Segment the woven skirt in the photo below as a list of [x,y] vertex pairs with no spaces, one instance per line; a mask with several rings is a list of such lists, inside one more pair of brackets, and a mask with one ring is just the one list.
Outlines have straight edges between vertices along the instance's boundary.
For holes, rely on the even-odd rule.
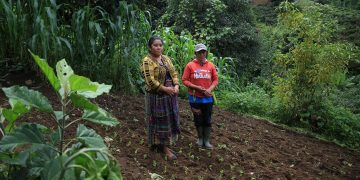
[[177,139],[180,132],[179,123],[179,115],[178,96],[171,96],[162,94],[145,93],[145,104],[146,116],[148,135],[148,144],[149,146],[157,144],[161,144],[170,145],[175,143]]

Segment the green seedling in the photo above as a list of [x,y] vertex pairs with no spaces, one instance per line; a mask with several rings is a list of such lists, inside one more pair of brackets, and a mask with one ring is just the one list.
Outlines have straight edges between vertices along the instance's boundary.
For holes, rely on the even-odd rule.
[[126,147],[128,147],[132,144],[130,140],[126,145]]

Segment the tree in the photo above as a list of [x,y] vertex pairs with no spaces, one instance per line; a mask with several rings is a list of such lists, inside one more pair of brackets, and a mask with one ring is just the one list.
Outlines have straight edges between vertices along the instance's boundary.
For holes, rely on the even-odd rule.
[[292,3],[285,1],[279,6],[278,28],[278,32],[281,32],[284,38],[284,43],[287,47],[285,51],[283,47],[277,51],[274,61],[277,72],[275,75],[274,94],[280,101],[284,107],[287,121],[294,122],[294,120],[313,118],[318,119],[322,114],[321,107],[326,100],[330,91],[334,87],[335,83],[334,78],[338,75],[344,73],[348,60],[352,57],[351,46],[347,44],[332,42],[332,35],[335,30],[336,21],[329,21],[325,20],[318,4],[313,4],[303,7],[302,12]]
[[245,74],[244,71],[249,72],[254,71],[258,53],[258,41],[252,12],[248,2],[241,0],[201,0],[197,1],[183,0],[169,0],[168,7],[166,12],[162,17],[160,26],[173,26],[175,33],[179,34],[183,31],[189,31],[198,42],[203,42],[210,46],[212,52],[218,56],[236,57],[237,73],[240,74]]

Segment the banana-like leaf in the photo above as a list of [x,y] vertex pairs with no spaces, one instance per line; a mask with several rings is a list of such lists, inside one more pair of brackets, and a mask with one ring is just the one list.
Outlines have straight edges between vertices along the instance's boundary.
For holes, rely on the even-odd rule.
[[60,83],[59,80],[56,76],[54,72],[53,68],[51,68],[48,64],[45,59],[42,59],[38,56],[34,54],[30,51],[29,51],[31,54],[33,58],[42,71],[49,81],[53,88],[57,91],[59,91],[60,87]]
[[16,129],[12,132],[4,136],[0,142],[0,150],[3,151],[13,150],[16,147],[21,145],[30,144],[46,144],[45,140],[43,136],[42,129],[40,128],[44,128],[40,125],[36,124],[25,124]]
[[88,99],[81,95],[75,93],[71,93],[70,98],[74,106],[80,108],[89,110],[93,111],[97,111],[98,110],[98,106],[89,101]]
[[106,147],[103,140],[101,136],[96,133],[93,129],[89,129],[85,126],[82,124],[80,124],[77,129],[77,137],[79,140],[81,142],[87,146],[91,148],[102,148]]
[[110,126],[114,126],[118,124],[120,124],[119,123],[116,118],[112,117],[112,115],[106,111],[100,108],[98,108],[98,111],[95,111],[85,110],[83,115],[82,118],[89,121],[99,124],[107,125]]
[[53,109],[47,98],[43,95],[40,92],[29,89],[27,87],[23,86],[11,86],[13,87],[6,88],[2,88],[6,96],[10,99],[16,100],[21,102],[26,106],[34,107],[44,112],[51,112],[54,110]]

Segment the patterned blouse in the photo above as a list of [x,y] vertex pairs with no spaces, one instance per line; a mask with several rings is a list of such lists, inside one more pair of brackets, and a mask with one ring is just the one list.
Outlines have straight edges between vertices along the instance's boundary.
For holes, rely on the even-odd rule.
[[157,92],[159,89],[160,85],[164,85],[166,77],[166,69],[168,69],[172,80],[174,85],[179,85],[178,76],[178,75],[169,57],[163,55],[161,56],[163,64],[165,65],[161,65],[154,59],[149,55],[147,55],[143,60],[142,64],[141,65],[141,70],[145,80],[145,90],[149,92]]

